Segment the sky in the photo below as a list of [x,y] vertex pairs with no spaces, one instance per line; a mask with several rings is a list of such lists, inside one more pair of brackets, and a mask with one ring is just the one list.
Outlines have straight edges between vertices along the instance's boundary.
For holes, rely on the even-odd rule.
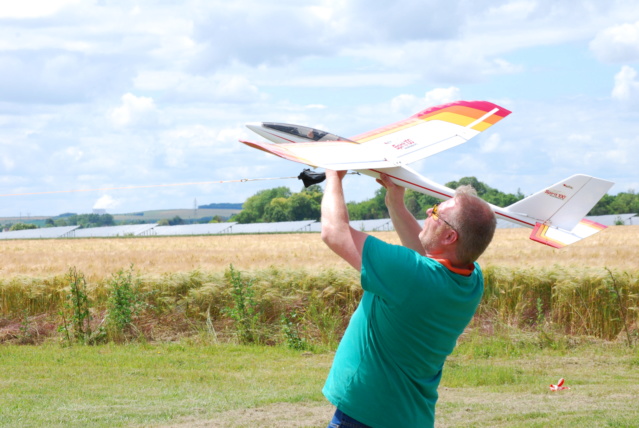
[[[158,209],[187,208],[205,204],[243,202],[258,191],[282,185],[299,192],[303,184],[295,178],[238,182],[242,179],[296,177],[305,167],[241,145],[237,139],[261,139],[243,125],[248,122],[275,121],[311,126],[348,137],[400,120],[428,107],[458,100],[487,100],[507,108],[514,113],[467,143],[410,166],[440,184],[470,176],[504,192],[531,194],[578,172],[614,181],[610,194],[639,189],[639,8],[634,0],[468,0],[454,1],[420,0],[258,0],[212,1],[0,0],[0,217],[54,216],[63,213],[89,213],[98,208],[112,214]],[[378,186],[371,177],[348,175],[344,182],[347,201],[371,199]]]

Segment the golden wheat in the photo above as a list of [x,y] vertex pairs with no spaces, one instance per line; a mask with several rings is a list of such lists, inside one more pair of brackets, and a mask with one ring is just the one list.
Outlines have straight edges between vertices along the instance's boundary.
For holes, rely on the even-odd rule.
[[19,276],[42,277],[64,274],[70,266],[75,266],[90,279],[102,278],[122,268],[126,268],[132,264],[138,272],[145,274],[161,274],[199,270],[220,272],[232,264],[243,270],[263,269],[273,265],[291,268],[316,268],[339,265],[347,266],[322,244],[318,234],[292,234],[288,235],[242,235],[220,236],[169,237],[104,239],[77,239],[0,241],[2,256],[0,274],[5,279]]
[[[316,233],[298,234],[248,235],[225,235],[182,237],[161,237],[94,239],[16,240],[0,241],[1,260],[0,275],[6,279],[20,276],[47,277],[64,274],[70,266],[75,266],[91,280],[103,278],[120,269],[134,265],[136,270],[143,274],[161,274],[199,270],[217,272],[223,271],[231,264],[242,270],[254,270],[277,266],[289,269],[321,270],[330,267],[339,269],[347,268],[347,264],[329,250]],[[550,267],[556,265],[567,267],[607,267],[630,271],[639,271],[639,226],[616,226],[563,249],[556,249],[529,241],[529,229],[501,229],[497,231],[494,241],[479,261],[483,266],[521,267]],[[388,242],[398,244],[399,240],[394,232],[379,232],[374,235]]]
[[[266,318],[271,322],[291,310],[302,310],[308,322],[327,343],[332,342],[360,296],[357,273],[323,244],[318,233],[298,234],[197,236],[193,237],[163,237],[0,241],[2,264],[0,268],[0,313],[25,314],[56,313],[64,303],[67,286],[65,275],[72,266],[85,275],[91,296],[98,308],[105,304],[109,278],[118,271],[133,266],[153,307],[196,319],[219,318],[221,309],[229,305],[230,297],[224,274],[231,265],[252,277]],[[548,321],[562,326],[567,332],[613,338],[623,331],[636,330],[639,301],[638,254],[639,226],[616,226],[572,246],[559,250],[527,240],[529,231],[522,229],[498,230],[491,246],[480,260],[485,269],[486,291],[480,314],[491,315],[508,324],[532,326]],[[381,232],[373,235],[397,245],[399,240],[394,232]]]
[[528,239],[530,229],[503,229],[497,230],[495,239],[479,261],[482,266],[527,267],[550,267],[556,265],[566,267],[582,268],[587,267],[606,267],[630,271],[639,271],[639,225],[631,226],[616,226],[610,227],[595,235],[564,248],[557,249],[537,243]]

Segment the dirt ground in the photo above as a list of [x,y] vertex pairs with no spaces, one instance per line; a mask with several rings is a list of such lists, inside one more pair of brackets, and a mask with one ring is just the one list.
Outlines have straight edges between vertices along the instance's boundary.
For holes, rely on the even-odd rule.
[[331,404],[305,402],[307,403],[277,403],[257,408],[233,410],[221,413],[214,419],[204,420],[194,417],[185,418],[168,425],[154,425],[153,428],[267,428],[284,427],[307,428],[323,428],[327,426],[334,412],[335,408]]

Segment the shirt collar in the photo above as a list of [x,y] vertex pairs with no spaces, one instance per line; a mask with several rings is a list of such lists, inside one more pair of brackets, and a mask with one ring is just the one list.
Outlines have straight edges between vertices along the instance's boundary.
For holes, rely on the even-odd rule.
[[474,264],[469,265],[467,268],[461,268],[453,267],[449,259],[433,259],[435,260],[444,266],[452,272],[458,274],[465,276],[470,276],[473,272],[475,268]]

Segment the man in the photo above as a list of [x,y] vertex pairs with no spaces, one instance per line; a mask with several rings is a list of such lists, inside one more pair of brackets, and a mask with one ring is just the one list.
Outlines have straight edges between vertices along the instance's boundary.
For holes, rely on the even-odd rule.
[[350,227],[342,186],[345,171],[326,171],[327,182],[322,203],[322,239],[332,250],[360,272],[364,293],[338,348],[323,393],[337,409],[329,427],[417,428],[433,426],[438,387],[445,359],[452,351],[458,338],[473,317],[483,292],[483,278],[480,268],[475,262],[491,241],[495,228],[495,216],[489,205],[477,197],[469,185],[457,190],[454,197],[428,210],[423,229],[404,205],[404,188],[397,186],[383,173],[378,181],[387,189],[386,204],[402,245],[391,245]]

